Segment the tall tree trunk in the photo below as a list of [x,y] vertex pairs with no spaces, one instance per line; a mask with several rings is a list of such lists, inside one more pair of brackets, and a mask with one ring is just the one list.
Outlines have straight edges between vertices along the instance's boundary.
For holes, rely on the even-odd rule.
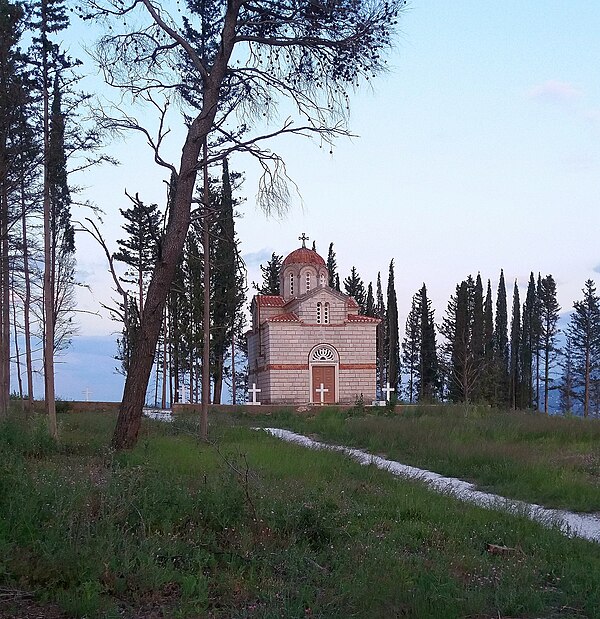
[[14,283],[13,281],[12,294],[13,324],[15,348],[15,361],[21,406],[22,413],[24,409],[24,398],[21,365],[19,342],[18,337],[17,318],[17,314],[15,296]]
[[24,278],[25,290],[23,304],[24,338],[27,381],[27,401],[26,408],[28,414],[33,410],[34,391],[33,380],[33,368],[31,342],[31,330],[30,326],[31,310],[31,281],[29,263],[29,256],[25,200],[25,191],[24,182],[22,178],[21,185],[21,202],[22,224],[23,260]]
[[231,366],[232,388],[232,403],[235,407],[236,403],[236,373],[235,350],[235,325],[233,325],[232,328],[231,353]]
[[167,339],[168,335],[167,330],[168,321],[166,309],[165,307],[165,313],[163,331],[163,356],[162,379],[162,387],[161,408],[166,410],[167,382],[167,350],[168,348],[167,343]]
[[200,434],[203,441],[208,439],[208,409],[210,397],[210,242],[209,217],[210,209],[207,158],[208,152],[206,136],[203,144],[204,154],[204,164],[203,168],[204,184],[203,198],[204,204],[203,231],[203,248],[204,258],[203,262],[204,296],[203,319],[203,345],[202,368],[202,398],[200,428]]
[[[43,107],[43,138],[44,144],[43,187],[44,271],[43,286],[44,322],[44,367],[45,407],[48,418],[49,430],[52,437],[57,438],[58,434],[56,415],[54,373],[54,329],[55,325],[54,308],[54,291],[52,285],[52,273],[53,269],[52,260],[51,210],[49,176],[49,96],[48,53],[42,53]],[[41,12],[42,18],[42,37],[44,46],[47,39],[46,35],[47,31],[46,14],[47,4],[46,0],[42,0]]]
[[9,407],[10,395],[10,307],[9,280],[8,221],[8,203],[6,187],[3,187],[2,194],[0,198],[0,303],[1,307],[0,316],[0,418],[7,416]]
[[229,2],[222,35],[222,43],[211,71],[204,83],[203,108],[189,126],[181,157],[174,198],[163,240],[161,255],[156,263],[146,295],[138,336],[134,346],[131,363],[125,383],[123,396],[111,445],[118,449],[132,448],[136,443],[141,422],[143,404],[159,335],[163,312],[180,257],[182,253],[190,223],[190,213],[197,173],[199,156],[213,123],[220,99],[220,87],[226,75],[235,40],[236,26],[241,3]]
[[200,122],[193,122],[183,149],[174,202],[163,240],[161,255],[155,266],[146,295],[139,329],[133,349],[118,418],[111,444],[117,449],[128,449],[134,446],[138,437],[146,391],[153,363],[157,343],[162,325],[163,311],[190,223],[190,211],[193,192],[195,184],[197,163],[203,136],[207,132],[213,117],[208,119],[202,118],[203,126],[199,126]]

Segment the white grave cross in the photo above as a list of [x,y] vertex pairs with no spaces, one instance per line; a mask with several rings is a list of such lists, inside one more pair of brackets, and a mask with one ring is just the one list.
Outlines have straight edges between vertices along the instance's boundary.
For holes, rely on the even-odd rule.
[[261,403],[257,401],[256,397],[258,392],[259,394],[262,390],[259,388],[257,388],[255,383],[254,382],[252,388],[247,391],[252,394],[252,401],[247,403],[250,405],[260,405]]
[[321,407],[324,403],[324,394],[328,392],[330,390],[326,388],[325,388],[323,383],[320,383],[320,388],[316,389],[316,392],[320,394],[320,401]]
[[83,391],[83,394],[86,399],[85,401],[88,402],[90,401],[90,397],[92,394],[92,393],[89,387],[85,387],[87,388]]
[[389,383],[390,382],[386,383],[386,388],[382,389],[383,393],[384,391],[386,395],[386,402],[391,400],[390,395],[391,393],[395,393],[395,388],[391,387],[390,387]]
[[183,384],[181,384],[179,390],[179,394],[180,402],[183,403],[187,403],[186,395],[187,396],[186,390],[186,386],[183,382]]

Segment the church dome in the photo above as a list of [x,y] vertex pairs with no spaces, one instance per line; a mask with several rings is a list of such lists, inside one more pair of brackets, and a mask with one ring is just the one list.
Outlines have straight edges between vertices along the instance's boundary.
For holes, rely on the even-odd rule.
[[309,264],[317,266],[326,266],[324,259],[315,251],[312,250],[305,247],[300,248],[295,250],[288,255],[284,260],[282,264],[282,268],[293,264],[300,265]]

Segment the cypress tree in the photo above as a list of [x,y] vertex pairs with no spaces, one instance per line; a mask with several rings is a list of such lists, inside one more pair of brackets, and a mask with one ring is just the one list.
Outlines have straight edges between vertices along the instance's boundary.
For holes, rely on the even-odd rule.
[[[400,379],[400,363],[398,318],[397,301],[394,280],[394,262],[392,258],[390,263],[387,287],[387,301],[386,328],[388,340],[388,370],[387,375],[390,386],[397,390]],[[393,394],[392,402],[396,401]]]
[[471,351],[474,366],[478,368],[478,376],[473,388],[473,398],[477,400],[481,400],[483,396],[483,387],[484,383],[482,379],[484,371],[485,355],[484,330],[484,316],[483,293],[482,282],[480,274],[478,272],[473,290],[472,311],[472,320]]
[[386,329],[386,308],[382,288],[380,271],[377,275],[376,296],[376,317],[381,320],[376,329],[377,378],[379,387],[379,394],[383,393],[383,389],[386,381],[386,365],[387,353],[386,344],[387,340]]
[[519,292],[516,279],[513,291],[513,301],[511,323],[510,356],[509,384],[510,404],[514,410],[520,405],[519,391],[520,381],[520,360],[522,355],[521,350],[521,332],[520,303]]
[[535,332],[534,332],[536,320],[535,314],[536,308],[536,290],[534,274],[531,271],[528,285],[525,303],[523,304],[522,321],[521,356],[520,360],[521,376],[521,406],[525,408],[529,408],[533,407],[534,392],[533,385],[533,356],[535,345]]
[[420,325],[419,381],[419,401],[425,401],[432,402],[436,397],[436,393],[438,385],[438,367],[434,315],[434,311],[431,307],[431,301],[428,299],[426,286],[424,283],[419,293]]
[[484,354],[482,378],[482,394],[484,401],[490,402],[493,400],[495,371],[494,373],[494,334],[493,311],[493,305],[491,287],[491,283],[488,278],[483,313],[484,311]]
[[373,294],[373,289],[372,282],[369,282],[368,287],[365,304],[365,316],[375,317],[376,315],[375,300]]
[[[327,259],[326,266],[327,264],[329,282],[328,283],[329,287],[336,288],[337,264],[336,259],[336,255],[333,249],[334,245],[332,241],[329,246]],[[337,288],[339,291],[339,282]]]
[[574,310],[571,315],[567,331],[572,350],[572,370],[578,389],[577,397],[583,403],[583,413],[586,418],[589,414],[593,383],[598,380],[598,373],[600,369],[600,298],[596,292],[595,283],[589,279],[585,283],[583,290],[583,298],[573,304]]
[[406,398],[409,403],[414,403],[419,393],[418,386],[418,379],[420,368],[420,358],[422,342],[421,331],[421,311],[420,304],[422,295],[418,292],[413,295],[411,303],[411,308],[406,319],[405,335],[402,344],[402,365],[408,380],[406,388]]
[[509,359],[508,336],[507,297],[503,270],[501,270],[498,287],[496,305],[496,317],[494,333],[495,375],[495,384],[494,403],[497,405],[507,405],[509,386]]

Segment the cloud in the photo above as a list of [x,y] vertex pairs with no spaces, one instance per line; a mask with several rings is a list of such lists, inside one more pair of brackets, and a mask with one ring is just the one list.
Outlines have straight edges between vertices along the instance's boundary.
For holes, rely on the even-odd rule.
[[600,264],[597,265],[597,266],[593,268],[593,270],[595,273],[599,273],[600,275]]
[[269,261],[273,252],[271,249],[263,248],[256,252],[246,253],[248,254],[243,255],[243,259],[247,267],[256,267],[260,265]]
[[529,92],[529,98],[543,102],[558,105],[568,104],[581,97],[583,93],[571,83],[554,80],[550,80],[535,86]]

